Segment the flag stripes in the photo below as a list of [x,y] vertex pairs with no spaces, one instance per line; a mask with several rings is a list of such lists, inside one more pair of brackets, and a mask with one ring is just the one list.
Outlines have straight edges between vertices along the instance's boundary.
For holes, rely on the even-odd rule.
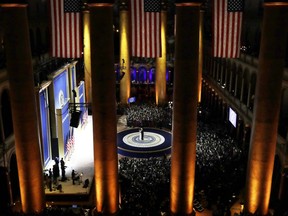
[[80,58],[82,54],[82,28],[80,12],[64,12],[64,0],[50,0],[51,35],[52,53],[51,52],[52,57],[67,58]]
[[213,0],[213,38],[212,47],[213,51],[212,52],[214,57],[231,58],[238,58],[240,55],[240,40],[242,25],[242,11],[228,12],[227,7],[227,0]]
[[130,12],[131,16],[131,41],[132,51],[131,55],[135,57],[145,57],[150,58],[157,57],[161,57],[161,16],[160,12],[145,12],[144,8],[145,0],[131,0],[131,8]]

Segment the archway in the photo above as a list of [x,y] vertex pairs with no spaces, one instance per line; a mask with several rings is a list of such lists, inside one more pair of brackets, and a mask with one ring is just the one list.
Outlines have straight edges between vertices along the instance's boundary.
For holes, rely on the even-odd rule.
[[4,90],[2,93],[1,100],[1,105],[2,107],[1,112],[4,134],[4,141],[8,137],[13,134],[13,128],[12,115],[10,99],[8,90]]
[[18,170],[16,154],[14,152],[11,156],[10,163],[10,178],[11,186],[12,198],[14,203],[21,200],[20,193],[19,179]]

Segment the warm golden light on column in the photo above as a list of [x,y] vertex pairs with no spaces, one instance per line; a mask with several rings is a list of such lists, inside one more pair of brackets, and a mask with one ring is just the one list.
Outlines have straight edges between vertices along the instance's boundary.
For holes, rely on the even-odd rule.
[[117,134],[116,121],[116,100],[114,62],[113,24],[113,4],[99,4],[95,3],[90,5],[90,37],[94,39],[91,42],[91,61],[92,83],[92,102],[93,124],[94,161],[95,188],[96,200],[96,211],[106,215],[114,215],[118,210],[119,201],[118,180],[118,164],[116,138]]
[[7,62],[7,68],[10,87],[10,93],[12,112],[16,151],[20,190],[22,210],[25,213],[43,212],[45,206],[43,180],[43,170],[40,149],[40,142],[39,138],[36,107],[34,85],[34,81],[29,33],[27,13],[27,7],[23,5],[1,5],[0,7],[3,20],[4,37]]
[[162,105],[166,103],[166,54],[166,38],[167,18],[167,12],[163,10],[161,12],[161,57],[156,58],[156,67],[155,86],[155,94],[156,104],[158,105]]
[[256,211],[261,215],[268,215],[270,197],[275,153],[277,141],[277,133],[279,114],[281,99],[282,84],[284,65],[287,29],[288,29],[288,3],[269,3],[264,3],[263,24],[259,58],[259,69],[257,77],[253,119],[249,154],[247,174],[246,190],[246,198],[245,211],[250,214],[254,214]]
[[200,15],[199,32],[199,61],[198,78],[198,103],[202,102],[201,101],[202,84],[202,80],[203,64],[203,27],[204,11],[202,10],[200,10]]
[[199,26],[200,4],[192,3],[194,4],[176,4],[176,22],[175,59],[174,91],[173,102],[173,126],[172,131],[173,135],[172,140],[171,166],[170,199],[170,209],[172,215],[189,215],[193,214],[193,204],[195,173],[196,151],[197,114],[198,96],[198,91],[199,37]]
[[125,72],[125,74],[121,80],[120,83],[120,101],[123,105],[128,103],[128,99],[130,96],[131,83],[130,66],[130,58],[129,33],[130,35],[129,28],[129,13],[128,9],[121,8],[119,12],[120,18],[120,65],[123,69],[120,70],[120,75],[121,77],[121,72]]
[[88,10],[85,10],[83,13],[83,30],[84,50],[84,71],[85,83],[86,101],[87,103],[91,103],[92,101],[92,96],[91,77],[91,58],[90,39],[90,15]]

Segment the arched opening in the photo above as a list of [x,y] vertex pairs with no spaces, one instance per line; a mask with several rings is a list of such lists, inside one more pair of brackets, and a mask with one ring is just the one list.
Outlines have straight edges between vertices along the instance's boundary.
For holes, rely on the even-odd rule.
[[243,75],[243,82],[242,84],[243,88],[242,92],[243,90],[242,95],[242,103],[245,105],[247,105],[249,85],[248,86],[249,82],[249,78],[250,80],[249,73],[249,72],[246,68]]
[[19,201],[20,201],[21,197],[20,196],[20,192],[19,179],[18,170],[16,154],[12,154],[10,161],[10,175],[11,189],[13,202],[15,203]]
[[235,81],[236,89],[235,88],[236,93],[235,95],[240,101],[241,97],[241,90],[243,86],[242,85],[243,80],[244,82],[243,77],[243,72],[241,67],[239,67],[238,69],[237,67],[236,76],[236,83]]
[[148,69],[148,73],[149,77],[148,76],[149,83],[153,83],[151,84],[155,83],[155,71],[156,71],[155,67],[152,67],[149,71]]
[[274,165],[272,179],[271,191],[270,198],[270,207],[273,208],[277,208],[278,202],[279,202],[278,197],[279,188],[281,179],[281,167],[282,167],[280,159],[278,155],[275,155],[274,161]]
[[286,87],[282,92],[282,96],[280,110],[279,115],[278,130],[278,134],[284,138],[285,140],[287,136],[288,124],[288,90]]
[[230,71],[230,84],[231,82],[230,86],[231,88],[230,90],[230,94],[233,96],[235,96],[236,86],[236,66],[237,65],[233,64]]
[[132,83],[136,83],[137,81],[137,77],[136,68],[131,66],[130,68],[131,80]]
[[253,73],[251,76],[250,83],[251,89],[249,101],[249,108],[252,112],[253,111],[254,105],[255,94],[256,84],[257,77],[256,73]]
[[4,215],[6,210],[8,209],[11,202],[10,197],[9,180],[8,171],[6,167],[2,167],[1,165],[0,170],[0,192],[1,190],[0,197],[0,214],[1,216],[3,212],[4,214],[2,215]]
[[1,114],[4,127],[3,129],[4,131],[4,139],[5,139],[11,135],[13,134],[13,130],[12,113],[10,99],[10,98],[8,90],[4,90],[2,93],[1,100],[1,107],[2,105]]
[[147,79],[147,72],[146,68],[142,66],[142,68],[141,66],[138,70],[138,79],[139,83],[146,83]]
[[226,70],[225,86],[226,90],[230,91],[231,79],[231,75],[232,77],[231,72],[231,62],[228,60],[227,59],[226,67],[225,71]]

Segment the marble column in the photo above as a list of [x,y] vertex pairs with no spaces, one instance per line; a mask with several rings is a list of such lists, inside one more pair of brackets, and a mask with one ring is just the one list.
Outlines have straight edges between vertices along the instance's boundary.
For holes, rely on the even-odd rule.
[[106,215],[114,215],[118,210],[119,201],[118,170],[117,145],[116,108],[116,94],[115,85],[116,81],[114,69],[114,54],[113,31],[113,3],[89,3],[90,15],[90,27],[91,49],[91,61],[92,83],[92,103],[93,125],[94,160],[95,191],[96,197],[96,211]]
[[129,17],[130,13],[128,9],[128,4],[127,0],[121,0],[120,3],[119,8],[120,24],[119,22],[120,32],[120,77],[122,77],[120,81],[120,100],[121,104],[128,104],[128,100],[130,96],[131,85],[130,64],[130,48],[129,39],[130,31],[129,24],[130,26]]
[[251,135],[246,182],[246,194],[245,211],[250,214],[258,213],[260,215],[267,215],[269,208],[274,161],[277,139],[277,131],[279,114],[281,99],[282,82],[283,76],[286,45],[288,22],[288,3],[276,2],[264,3],[264,8],[261,43],[260,48],[259,63],[254,107],[254,111]]
[[200,14],[199,29],[199,54],[198,77],[198,103],[202,102],[201,101],[202,82],[203,62],[203,36],[204,20],[203,22],[204,16],[204,10],[200,10]]
[[4,30],[4,40],[6,53],[8,77],[10,86],[9,93],[10,93],[12,113],[16,152],[20,189],[22,210],[24,213],[43,212],[45,205],[43,170],[41,159],[39,133],[37,122],[37,117],[34,86],[34,81],[31,50],[29,34],[29,30],[27,12],[27,5],[21,4],[2,4],[0,7],[3,18]]
[[170,202],[171,215],[190,215],[194,214],[193,207],[194,188],[195,176],[196,148],[197,113],[198,97],[198,67],[199,61],[198,57],[199,51],[199,30],[200,8],[200,3],[176,3],[176,27],[175,62],[174,95],[173,100],[173,122],[172,131],[173,135],[172,142],[171,165]]
[[167,85],[166,78],[166,73],[167,67],[166,62],[167,64],[166,57],[166,42],[167,22],[167,0],[162,0],[161,3],[162,3],[161,8],[161,57],[157,57],[155,62],[156,66],[155,83],[155,96],[156,104],[159,105],[164,105],[166,102],[166,83]]
[[91,104],[92,100],[92,95],[91,76],[91,54],[90,35],[90,14],[88,8],[86,8],[83,12],[83,29],[84,57],[84,69],[85,85],[86,99],[86,103],[87,103]]

